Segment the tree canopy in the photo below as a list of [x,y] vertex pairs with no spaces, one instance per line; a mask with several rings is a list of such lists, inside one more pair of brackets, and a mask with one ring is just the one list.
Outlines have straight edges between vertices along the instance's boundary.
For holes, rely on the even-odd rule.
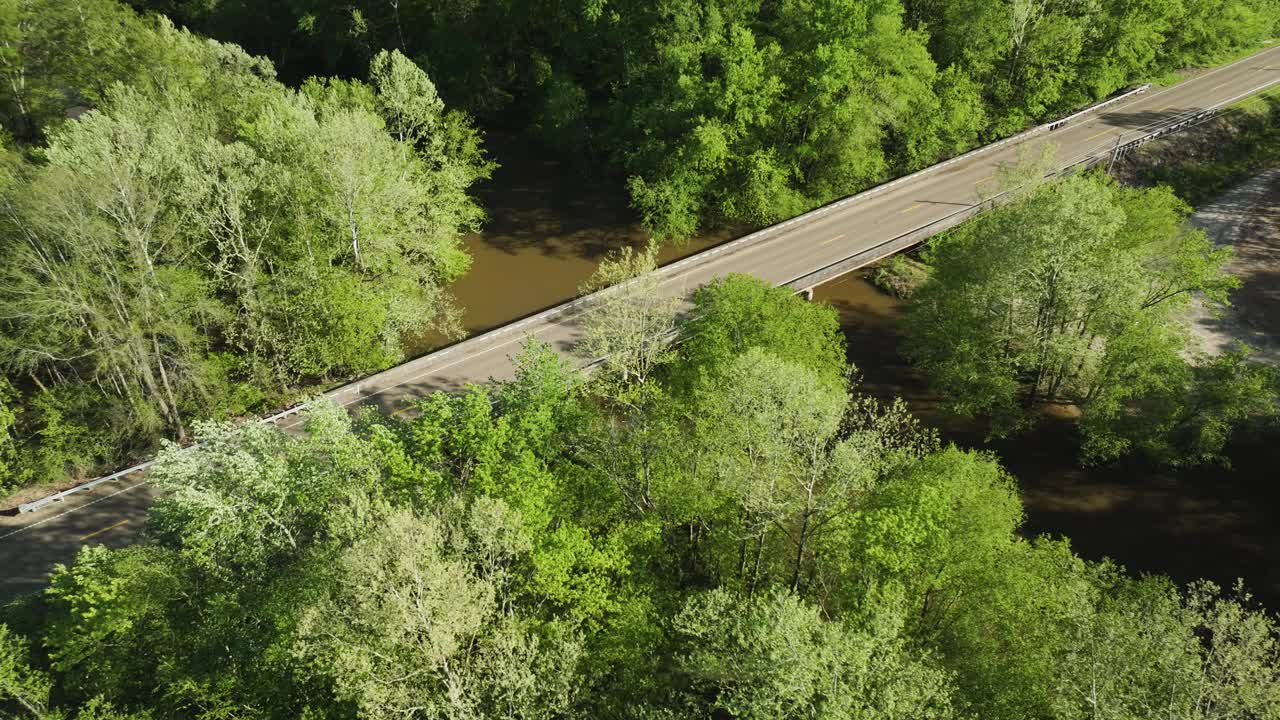
[[398,48],[438,79],[443,97],[493,124],[528,132],[585,166],[605,166],[625,177],[634,209],[658,236],[683,238],[716,224],[758,225],[773,222],[1099,99],[1188,66],[1213,64],[1276,36],[1280,12],[1275,0],[1157,0],[1145,2],[1086,0],[705,0],[460,3],[438,0],[345,3],[135,0],[136,4],[173,15],[184,22],[278,60],[290,77],[329,73],[361,74],[379,48]]
[[293,90],[276,81],[270,62],[108,2],[63,3],[10,2],[12,40],[5,48],[4,120],[21,145],[6,148],[0,176],[0,362],[13,390],[11,432],[23,459],[17,482],[58,479],[67,471],[125,458],[154,446],[157,435],[186,440],[192,419],[237,416],[279,401],[295,388],[380,369],[400,360],[404,339],[431,330],[457,334],[457,311],[446,288],[469,267],[458,237],[484,218],[467,189],[491,169],[465,116],[444,108],[428,75],[397,51],[378,53],[371,61],[370,82],[314,79]]
[[1028,424],[1042,402],[1070,403],[1082,408],[1085,459],[1106,461],[1137,447],[1170,461],[1211,459],[1222,449],[1229,426],[1238,419],[1276,413],[1278,387],[1272,370],[1246,362],[1247,348],[1219,358],[1197,357],[1186,313],[1194,295],[1210,305],[1223,304],[1238,281],[1222,269],[1230,250],[1217,247],[1184,221],[1190,210],[1167,188],[1125,189],[1096,173],[1019,189],[1008,204],[957,228],[930,246],[931,275],[915,294],[907,316],[907,354],[960,413],[989,418],[992,434],[1006,434]]
[[[511,381],[422,398],[411,416],[350,415],[332,404],[313,404],[301,436],[257,423],[204,422],[192,427],[198,447],[165,446],[151,479],[165,492],[150,512],[143,542],[117,551],[93,544],[56,572],[48,589],[0,608],[0,713],[23,718],[569,718],[1022,718],[1145,717],[1270,718],[1280,709],[1280,625],[1240,588],[1225,592],[1204,582],[1180,588],[1160,577],[1133,578],[1111,562],[1085,563],[1062,540],[1024,537],[1017,484],[992,456],[943,446],[895,403],[883,405],[789,357],[776,339],[685,356],[686,344],[652,374],[579,376],[546,346],[526,346]],[[701,301],[734,318],[753,308],[778,329],[808,329],[813,306],[790,294],[737,279],[706,289]],[[637,410],[619,404],[622,385],[659,386]],[[705,363],[692,390],[678,389],[674,367]]]

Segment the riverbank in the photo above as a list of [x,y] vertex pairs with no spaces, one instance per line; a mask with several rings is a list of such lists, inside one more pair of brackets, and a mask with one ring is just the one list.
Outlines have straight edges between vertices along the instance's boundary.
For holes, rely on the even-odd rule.
[[1200,207],[1265,170],[1280,165],[1280,90],[1271,90],[1242,100],[1208,121],[1145,144],[1110,167],[1111,174],[1127,185],[1146,187],[1162,184],[1170,185],[1178,195],[1194,207]]

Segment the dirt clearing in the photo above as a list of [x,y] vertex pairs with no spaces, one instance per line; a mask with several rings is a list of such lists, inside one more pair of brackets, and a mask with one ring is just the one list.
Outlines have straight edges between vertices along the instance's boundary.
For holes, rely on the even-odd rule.
[[1232,246],[1235,255],[1226,268],[1241,279],[1242,285],[1231,296],[1232,305],[1215,315],[1198,306],[1193,317],[1193,329],[1204,351],[1216,354],[1237,343],[1246,343],[1254,349],[1254,358],[1280,366],[1280,168],[1273,168],[1230,190],[1194,214],[1190,222],[1205,231],[1216,244]]

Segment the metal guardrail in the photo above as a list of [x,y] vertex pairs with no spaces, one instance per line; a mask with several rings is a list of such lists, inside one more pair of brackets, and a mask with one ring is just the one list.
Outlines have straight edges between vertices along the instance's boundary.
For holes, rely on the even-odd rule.
[[[956,163],[1061,127],[1077,119],[1145,92],[1151,87],[1146,84],[1057,120],[1049,122],[833,202],[771,226],[665,266],[655,271],[658,275],[668,275],[705,263],[725,252],[736,252],[800,224],[806,224],[895,187],[941,170]],[[570,314],[614,288],[607,289],[566,302],[410,362],[442,359],[467,346],[491,342],[536,322]],[[19,513],[29,513],[116,479],[144,471],[153,464],[154,460],[144,462],[18,506]],[[978,212],[972,206],[833,264],[796,280],[801,280],[849,263],[857,258],[911,238],[908,247],[944,229],[938,224],[951,219],[953,225],[965,219],[960,215]],[[378,378],[401,368],[402,364],[326,393],[321,397],[341,402],[343,395],[360,396],[363,387],[377,384]],[[275,423],[302,412],[309,403],[302,403],[261,419],[265,423]],[[891,253],[883,253],[872,259],[860,261],[862,266]],[[848,266],[832,277],[856,268]],[[783,284],[796,287],[794,281]],[[586,366],[598,364],[598,360]],[[921,234],[927,228],[933,229]]]
[[[1004,191],[982,201],[961,209],[827,265],[815,271],[795,278],[781,284],[799,291],[804,291],[914,246],[994,206],[1011,191]],[[1148,131],[1133,139],[1086,152],[1085,156],[1047,174],[1048,178],[1087,168],[1104,161],[1122,157],[1133,150],[1162,136],[1200,124],[1220,115],[1223,108],[1280,82],[1278,80],[1261,87],[1220,102],[1208,108],[1182,113],[1163,124],[1151,123],[1138,129]],[[1051,128],[1113,102],[1109,101],[1098,106],[1045,126]],[[1130,92],[1142,92],[1150,88],[1149,84]]]
[[858,252],[816,270],[780,284],[800,292],[810,289],[889,256],[919,244],[928,238],[947,230],[980,213],[987,203],[994,205],[994,201],[1004,193],[987,200],[961,209]]

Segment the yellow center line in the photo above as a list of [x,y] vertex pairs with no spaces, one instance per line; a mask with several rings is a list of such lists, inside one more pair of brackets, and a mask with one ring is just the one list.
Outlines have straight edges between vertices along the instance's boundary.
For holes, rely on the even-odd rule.
[[842,233],[823,242],[821,245],[824,246],[828,245],[846,236]]
[[975,185],[981,184],[988,181],[992,180],[994,177],[994,175],[988,175],[976,181]]
[[900,211],[901,215],[912,211],[920,207],[922,203],[916,203],[910,207]]
[[411,404],[402,408],[391,413],[392,416],[397,416],[417,409],[416,406]]
[[1101,132],[1095,134],[1087,138],[1086,137],[1086,142],[1096,138],[1114,131],[1114,128],[1109,128]]
[[124,519],[114,524],[83,536],[79,538],[79,541],[84,541],[91,538],[123,525],[129,522],[129,519]]

